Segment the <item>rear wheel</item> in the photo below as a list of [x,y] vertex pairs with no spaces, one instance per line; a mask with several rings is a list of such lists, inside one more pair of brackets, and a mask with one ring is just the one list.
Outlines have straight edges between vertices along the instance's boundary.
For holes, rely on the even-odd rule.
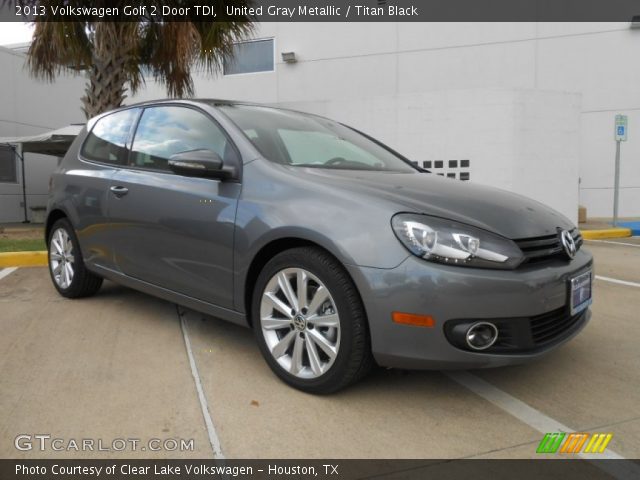
[[358,294],[351,280],[340,263],[324,251],[310,247],[302,247],[283,252],[275,257],[265,266],[258,279],[253,297],[252,310],[254,328],[261,351],[272,370],[290,386],[312,393],[331,393],[345,387],[361,378],[370,369],[372,362],[365,312]]
[[75,232],[67,219],[60,219],[53,225],[48,241],[48,259],[49,269],[54,286],[61,295],[70,298],[76,298],[90,296],[96,293],[102,285],[103,279],[88,271],[84,264]]

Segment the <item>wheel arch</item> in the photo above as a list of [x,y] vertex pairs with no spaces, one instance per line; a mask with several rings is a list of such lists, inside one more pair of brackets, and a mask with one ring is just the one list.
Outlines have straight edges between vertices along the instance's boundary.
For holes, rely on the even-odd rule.
[[54,224],[59,220],[63,218],[69,218],[67,214],[62,209],[57,208],[50,211],[48,215],[46,220],[44,233],[45,237],[45,242],[48,247],[48,241],[51,230]]
[[362,297],[355,281],[342,262],[336,255],[324,246],[318,243],[308,239],[297,237],[284,237],[272,240],[260,248],[250,263],[244,283],[243,296],[243,303],[246,314],[247,323],[252,329],[253,325],[252,312],[252,298],[254,290],[259,274],[271,258],[283,252],[294,248],[303,247],[313,247],[323,251],[334,259],[342,266],[345,274],[349,277],[362,303]]

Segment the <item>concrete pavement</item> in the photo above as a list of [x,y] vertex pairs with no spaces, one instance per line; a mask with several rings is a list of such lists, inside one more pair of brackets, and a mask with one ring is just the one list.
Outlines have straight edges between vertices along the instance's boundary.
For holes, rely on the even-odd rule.
[[[175,305],[108,283],[91,299],[69,301],[60,297],[52,287],[45,268],[21,268],[0,280],[0,458],[165,457],[212,457],[212,450],[180,327],[180,320]],[[379,369],[356,386],[333,396],[315,397],[288,388],[271,373],[258,351],[251,331],[185,310],[184,319],[211,420],[225,457],[233,458],[532,458],[543,434],[531,425],[531,419],[518,417],[439,372],[406,372]],[[627,458],[640,458],[640,357],[638,353],[640,288],[598,279],[594,285],[593,319],[581,335],[550,356],[532,365],[470,372],[506,395],[577,431],[614,433],[609,449]],[[109,444],[113,438],[173,438],[194,439],[194,451],[56,452],[16,451],[13,438],[22,433],[47,433],[64,438],[102,438]],[[596,274],[640,284],[640,247],[636,239],[622,239],[631,246],[587,241],[596,258]]]
[[105,284],[97,297],[70,302],[60,297],[51,285],[47,270],[43,268],[25,268],[16,271],[0,282],[0,372],[0,458],[81,458],[121,456],[125,458],[157,456],[154,452],[58,452],[48,449],[44,452],[22,451],[14,449],[14,438],[20,434],[47,434],[66,439],[103,439],[110,447],[113,439],[194,438],[196,449],[192,452],[171,452],[177,457],[189,456],[200,458],[209,456],[210,452],[186,356],[174,305],[112,284]]

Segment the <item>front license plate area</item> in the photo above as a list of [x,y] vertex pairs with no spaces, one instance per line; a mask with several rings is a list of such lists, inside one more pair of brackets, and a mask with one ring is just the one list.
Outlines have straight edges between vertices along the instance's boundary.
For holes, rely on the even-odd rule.
[[570,297],[571,315],[574,316],[587,308],[592,302],[592,272],[588,271],[570,279]]

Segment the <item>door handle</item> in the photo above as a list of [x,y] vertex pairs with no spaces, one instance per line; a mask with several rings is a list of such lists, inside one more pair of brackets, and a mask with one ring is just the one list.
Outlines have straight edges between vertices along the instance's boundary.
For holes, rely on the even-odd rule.
[[111,185],[110,190],[115,196],[120,197],[121,197],[127,194],[129,190],[125,187],[121,186],[112,186]]

